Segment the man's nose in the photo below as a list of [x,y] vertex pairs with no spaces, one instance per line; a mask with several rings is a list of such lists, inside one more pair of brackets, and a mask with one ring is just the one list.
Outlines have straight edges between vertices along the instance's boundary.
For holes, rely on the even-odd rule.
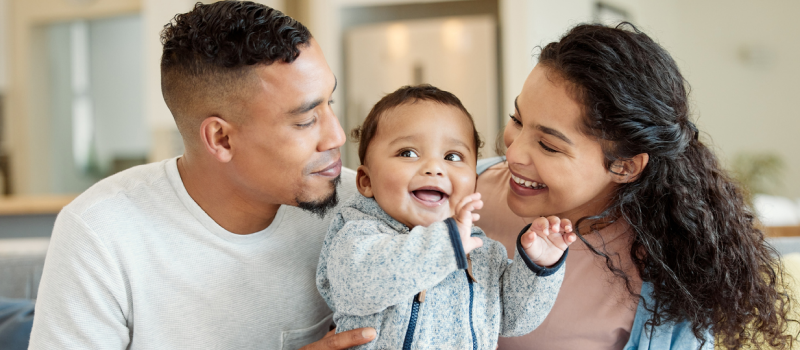
[[320,140],[318,147],[318,151],[322,152],[341,147],[346,141],[346,136],[335,114],[329,108],[328,112],[321,116],[322,121]]

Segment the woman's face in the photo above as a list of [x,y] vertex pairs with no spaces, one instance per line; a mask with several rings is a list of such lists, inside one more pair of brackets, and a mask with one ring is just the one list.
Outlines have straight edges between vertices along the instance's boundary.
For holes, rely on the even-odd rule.
[[600,142],[582,132],[582,106],[573,98],[568,89],[570,85],[555,72],[538,64],[529,75],[516,101],[516,109],[504,132],[504,140],[508,149],[506,154],[512,177],[509,183],[508,205],[517,216],[528,217],[555,215],[575,221],[581,217],[598,214],[609,205],[609,197],[616,185],[614,175],[606,169]]

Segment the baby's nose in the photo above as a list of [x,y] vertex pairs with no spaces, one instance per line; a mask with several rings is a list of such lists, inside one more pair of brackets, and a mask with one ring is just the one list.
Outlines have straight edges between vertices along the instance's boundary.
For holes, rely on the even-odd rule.
[[428,161],[422,169],[423,170],[425,175],[430,176],[443,176],[444,170],[441,163],[437,161]]

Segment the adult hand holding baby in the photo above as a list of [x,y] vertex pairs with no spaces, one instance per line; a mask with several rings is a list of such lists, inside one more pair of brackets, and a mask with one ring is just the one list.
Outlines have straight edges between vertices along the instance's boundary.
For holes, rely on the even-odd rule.
[[569,219],[561,219],[555,216],[539,217],[532,222],[527,232],[524,233],[520,239],[520,243],[528,256],[532,261],[538,265],[548,267],[558,262],[569,245],[577,239],[577,235],[572,230],[572,225]]
[[473,222],[480,220],[480,215],[472,212],[475,210],[480,210],[483,206],[480,193],[474,193],[465,197],[456,205],[454,218],[457,224],[465,253],[468,254],[473,250],[482,246],[483,242],[480,238],[471,236]]

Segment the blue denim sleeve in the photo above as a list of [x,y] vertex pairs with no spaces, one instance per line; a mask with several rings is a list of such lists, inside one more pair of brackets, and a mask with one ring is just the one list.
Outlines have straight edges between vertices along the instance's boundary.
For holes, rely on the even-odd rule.
[[652,297],[653,286],[650,282],[644,282],[640,293],[644,299],[639,302],[636,313],[629,340],[623,349],[628,350],[680,350],[689,349],[714,350],[714,338],[713,333],[709,330],[704,333],[705,335],[703,340],[697,339],[691,329],[691,324],[688,322],[670,323],[663,324],[652,329],[646,326],[646,322],[652,317],[652,312],[648,311],[643,302],[651,306],[653,302]]

